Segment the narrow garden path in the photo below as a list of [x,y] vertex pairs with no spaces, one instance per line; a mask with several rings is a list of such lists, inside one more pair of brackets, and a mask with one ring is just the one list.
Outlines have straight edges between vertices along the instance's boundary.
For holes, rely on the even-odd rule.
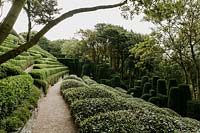
[[33,65],[32,65],[28,67],[24,72],[28,73],[33,69]]
[[75,125],[74,124],[71,116],[70,111],[68,106],[63,99],[60,93],[60,88],[62,80],[60,79],[54,86],[50,87],[48,91],[47,96],[41,99],[38,106],[38,112],[36,117],[33,123],[32,132],[33,133],[76,133]]

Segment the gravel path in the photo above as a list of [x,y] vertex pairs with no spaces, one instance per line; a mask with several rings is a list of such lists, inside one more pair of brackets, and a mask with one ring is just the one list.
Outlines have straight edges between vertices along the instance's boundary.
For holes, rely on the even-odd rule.
[[26,69],[25,72],[28,73],[33,69],[33,65],[32,65]]
[[54,87],[50,87],[46,97],[43,98],[39,103],[37,116],[34,122],[32,129],[32,133],[76,133],[76,130],[73,121],[71,117],[70,111],[68,106],[63,99],[60,93],[60,87],[62,80],[58,80],[60,81],[53,86]]

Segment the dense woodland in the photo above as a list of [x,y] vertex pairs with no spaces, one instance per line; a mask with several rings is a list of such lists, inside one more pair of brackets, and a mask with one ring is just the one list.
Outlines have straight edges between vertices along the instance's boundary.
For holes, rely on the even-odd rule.
[[[196,0],[127,0],[111,5],[104,5],[75,9],[60,15],[60,9],[56,0],[0,0],[0,6],[3,7],[5,3],[10,3],[11,7],[7,15],[0,24],[0,132],[6,132],[19,131],[31,117],[31,112],[37,107],[37,103],[40,98],[46,96],[49,88],[62,79],[61,94],[70,108],[71,113],[78,132],[110,132],[108,133],[120,132],[196,132],[200,130],[200,51],[200,1]],[[137,14],[144,14],[144,20],[153,23],[155,26],[150,34],[141,34],[130,31],[118,25],[103,23],[96,24],[93,29],[84,30],[80,29],[77,33],[79,37],[71,39],[50,40],[44,36],[50,29],[64,20],[80,13],[112,8],[120,7],[121,12],[123,19],[130,19]],[[21,11],[25,11],[28,23],[28,28],[27,32],[17,34],[13,27]],[[39,31],[34,31],[34,25],[43,25],[44,27]],[[31,66],[32,69],[28,72],[25,70]]]

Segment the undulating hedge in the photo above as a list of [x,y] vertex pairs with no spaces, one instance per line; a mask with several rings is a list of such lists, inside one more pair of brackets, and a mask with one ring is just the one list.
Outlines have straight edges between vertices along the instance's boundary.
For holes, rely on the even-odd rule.
[[20,68],[9,63],[5,63],[1,65],[0,66],[0,79],[2,79],[10,76],[21,75],[25,74],[25,72],[23,72]]
[[79,77],[75,75],[68,75],[64,77],[64,80],[70,79],[74,79],[82,82],[84,81]]
[[0,114],[0,118],[2,118],[8,115],[14,111],[21,102],[23,98],[24,99],[27,98],[28,94],[29,94],[31,89],[33,86],[33,79],[28,75],[20,75],[18,76],[14,76],[10,77],[0,80],[0,110],[1,108]]
[[61,89],[62,91],[70,88],[79,87],[84,87],[89,88],[89,86],[83,82],[73,79],[66,79],[68,80],[64,80],[61,85]]
[[126,132],[130,133],[137,132],[172,132],[176,131],[189,132],[193,132],[198,131],[200,127],[200,123],[192,119],[186,120],[188,119],[167,116],[159,113],[155,113],[150,110],[144,110],[136,109],[134,110],[127,110],[113,111],[105,113],[101,113],[90,118],[86,119],[80,123],[80,132],[91,132],[95,133],[110,132],[108,133]]
[[191,101],[191,100],[187,102],[187,116],[198,120],[200,121],[200,101]]
[[[130,98],[128,94],[108,86],[96,83],[88,84],[76,79],[68,79],[63,82],[69,81],[67,82],[71,85],[65,89],[61,89],[64,98],[70,105],[73,116],[78,127],[78,132],[98,132],[96,133],[105,132],[131,132],[172,132],[176,131],[191,132],[197,131],[200,127],[200,122],[192,119],[180,117],[181,116],[172,110],[165,108],[160,108],[150,103],[138,98]],[[78,84],[84,84],[80,88]],[[151,102],[154,99],[150,99]],[[86,84],[87,87],[83,86]]]

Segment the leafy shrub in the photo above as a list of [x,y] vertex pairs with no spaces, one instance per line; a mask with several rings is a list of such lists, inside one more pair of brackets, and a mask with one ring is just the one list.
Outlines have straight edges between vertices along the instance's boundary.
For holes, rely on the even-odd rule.
[[112,92],[110,92],[105,89],[98,89],[92,88],[82,87],[78,87],[76,88],[70,88],[63,91],[63,95],[66,101],[68,101],[70,104],[75,101],[78,100],[89,98],[111,98],[115,96],[116,95]]
[[134,85],[135,86],[141,86],[142,85],[142,81],[140,80],[135,80]]
[[177,81],[176,79],[170,79],[168,85],[168,94],[167,92],[168,96],[171,88],[172,87],[177,87],[178,86]]
[[55,74],[51,75],[47,78],[47,82],[52,85],[56,83],[59,79],[69,72],[68,70],[64,70],[66,71],[62,71]]
[[143,90],[143,94],[149,94],[149,92],[151,88],[151,83],[150,82],[146,82],[144,85]]
[[157,98],[158,96],[160,100],[160,107],[167,107],[168,103],[168,96],[166,95],[161,94],[157,94]]
[[189,85],[184,84],[180,84],[179,87],[181,97],[180,95],[180,102],[181,100],[180,104],[181,110],[180,114],[183,116],[186,116],[187,112],[187,101],[192,100],[192,98],[190,90]]
[[97,82],[93,80],[89,77],[87,76],[83,76],[82,78],[85,83],[89,85],[94,84],[98,83]]
[[81,87],[85,87],[89,88],[89,86],[83,82],[73,79],[66,79],[68,80],[64,80],[61,85],[61,89],[62,91],[67,89],[70,88]]
[[180,87],[173,87],[170,89],[169,96],[168,104],[169,108],[173,109],[174,110],[178,113],[183,116],[186,116],[187,112],[187,101],[191,100],[191,95],[190,90],[188,85],[182,84],[180,85],[178,86]]
[[160,98],[155,96],[154,96],[150,98],[149,97],[148,102],[150,102],[158,106],[160,106]]
[[22,103],[8,116],[7,116],[0,120],[3,123],[0,123],[0,129],[4,129],[5,131],[12,132],[17,130],[25,124],[30,117],[31,115],[31,110],[35,108],[37,104],[37,102],[39,98],[41,93],[39,89],[35,87],[33,87],[30,92],[27,96],[27,98],[22,100]]
[[14,110],[15,110],[17,106],[21,103],[22,99],[26,99],[30,92],[30,90],[33,86],[33,79],[28,75],[20,75],[18,76],[14,76],[10,77],[0,80],[0,106],[1,110],[0,114],[0,118],[4,117],[10,114]]
[[73,79],[83,82],[83,80],[77,76],[75,75],[68,75],[64,77],[64,80],[71,79]]
[[132,96],[125,93],[127,92],[123,92],[109,86],[102,84],[91,84],[90,87],[96,89],[100,89],[105,90],[109,92],[114,94],[115,95],[120,97],[131,98]]
[[133,90],[133,97],[141,97],[142,95],[142,90],[140,86],[135,86]]
[[155,114],[155,113],[148,110],[144,110],[136,109],[137,110],[116,111],[109,112],[105,113],[101,113],[92,117],[88,118],[81,122],[80,127],[80,132],[91,132],[95,133],[106,132],[113,132],[111,133],[120,132],[131,132],[129,133],[136,132],[172,132],[176,130],[180,130],[184,132],[197,131],[200,127],[199,122],[196,122],[194,126],[190,124],[190,123],[186,121],[182,122],[182,119],[175,117],[166,116],[162,114]]
[[152,80],[152,89],[157,90],[157,82],[160,78],[158,76],[154,76]]
[[151,89],[150,92],[151,96],[153,97],[157,95],[155,90],[153,89]]
[[34,64],[33,67],[33,69],[38,69],[51,68],[59,67],[63,67],[63,65],[56,65],[42,64]]
[[127,94],[135,93],[133,92],[135,91],[134,88],[129,88],[127,92]]
[[42,90],[46,96],[47,93],[47,90],[49,86],[48,84],[45,80],[35,79],[34,80],[34,85],[41,89],[42,89]]
[[142,89],[147,81],[148,83],[149,81],[149,77],[147,76],[143,76],[141,80],[142,84],[141,82],[142,86]]
[[187,116],[188,116],[195,119],[200,120],[200,112],[199,114],[200,110],[200,101],[188,101],[187,104]]
[[180,98],[180,92],[178,87],[172,87],[170,90],[169,94],[168,103],[168,107],[173,110],[177,112],[178,113],[180,113],[181,112],[180,101],[181,103]]
[[157,93],[164,94],[162,95],[167,95],[167,91],[166,80],[164,79],[159,79],[157,82]]
[[20,68],[13,65],[9,63],[5,63],[1,65],[0,66],[0,79],[6,78],[6,77],[18,75],[25,74]]
[[141,99],[145,99],[143,100],[148,101],[149,99],[150,97],[151,99],[151,95],[149,94],[143,94],[141,97]]

